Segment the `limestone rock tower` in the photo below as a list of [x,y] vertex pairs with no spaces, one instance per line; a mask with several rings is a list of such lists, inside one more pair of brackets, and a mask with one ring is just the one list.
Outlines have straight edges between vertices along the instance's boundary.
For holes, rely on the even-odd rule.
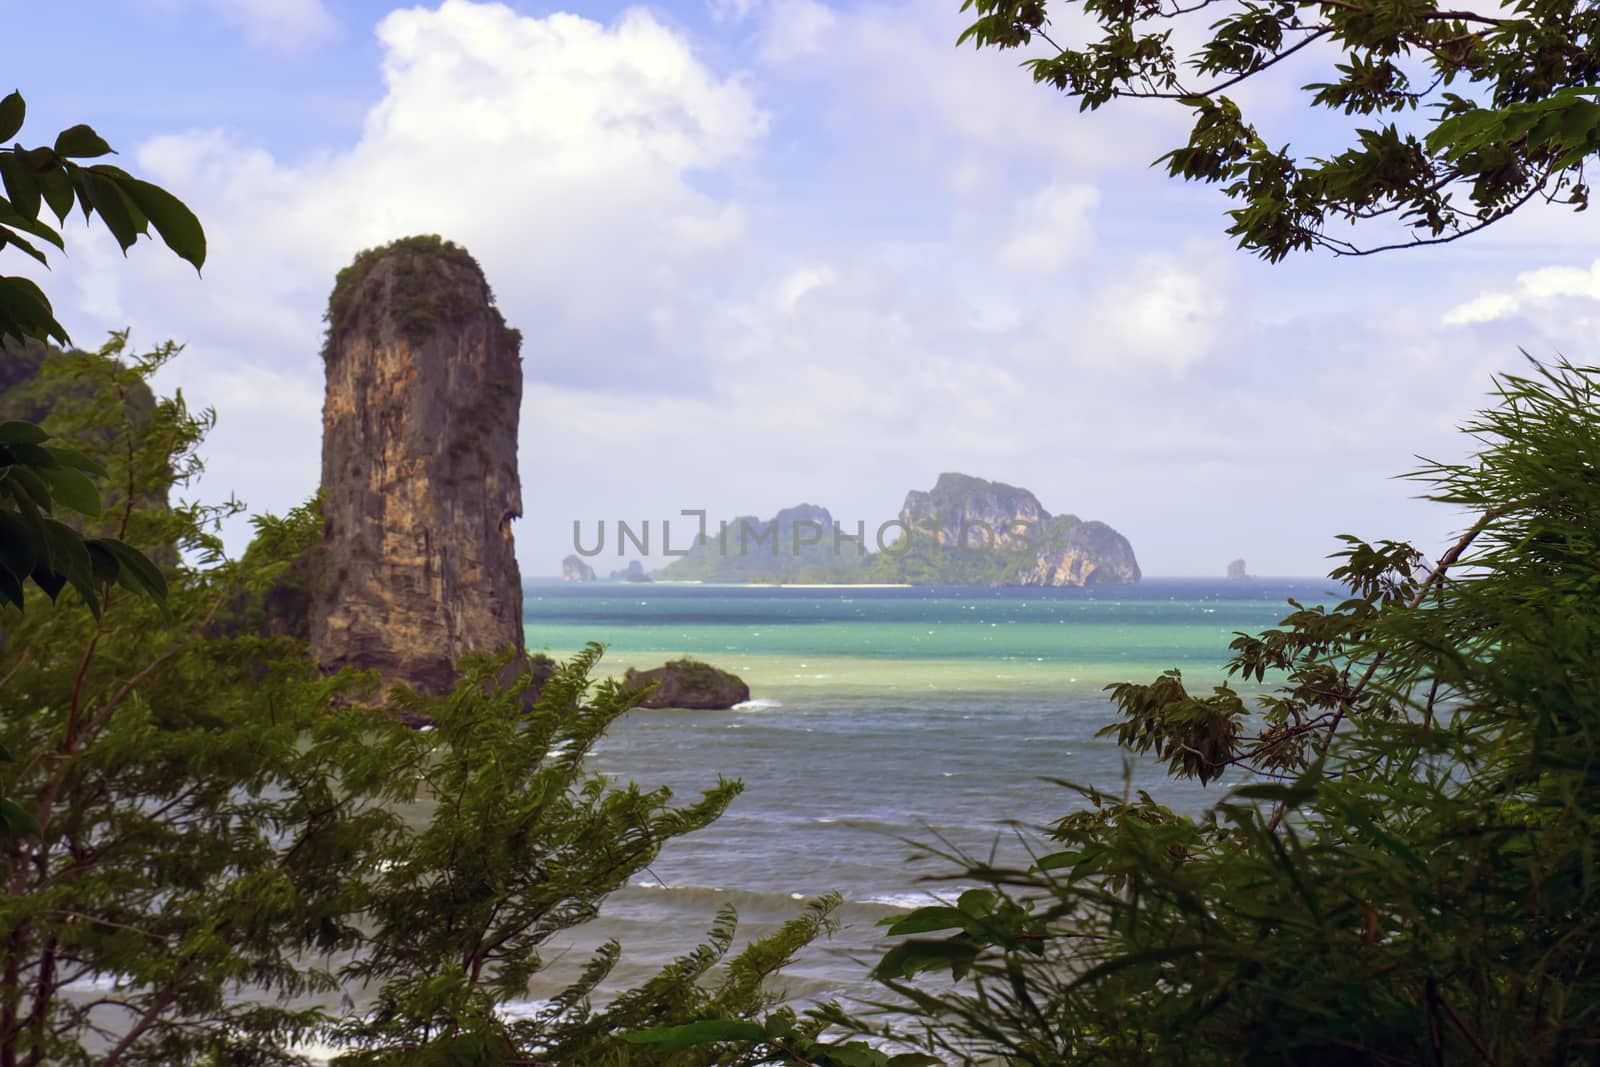
[[408,238],[362,253],[338,275],[327,313],[321,485],[326,557],[311,613],[311,646],[323,669],[377,669],[386,685],[399,682],[434,695],[452,687],[461,655],[523,647],[521,583],[511,524],[523,511],[516,452],[522,385],[519,332],[507,327],[478,264],[464,249],[434,236]]

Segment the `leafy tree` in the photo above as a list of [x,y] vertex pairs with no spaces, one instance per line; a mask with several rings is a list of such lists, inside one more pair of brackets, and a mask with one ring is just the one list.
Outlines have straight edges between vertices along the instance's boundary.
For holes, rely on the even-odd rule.
[[[110,581],[161,598],[164,580],[150,561],[111,536],[85,540],[77,530],[54,517],[58,506],[92,519],[100,514],[100,497],[88,475],[104,476],[104,469],[78,451],[50,444],[51,435],[35,424],[15,418],[0,420],[0,606],[24,604],[24,582],[32,581],[53,600],[69,584],[95,613],[99,611],[99,588]],[[13,247],[48,267],[47,256],[30,238],[65,249],[60,231],[39,218],[46,205],[61,224],[76,205],[87,221],[97,213],[124,252],[153,227],[169,248],[199,270],[207,254],[204,232],[196,216],[172,194],[108,164],[81,164],[77,160],[103,157],[114,151],[90,126],[79,124],[59,133],[52,146],[26,149],[18,142],[0,150],[0,248]],[[43,290],[27,278],[0,275],[0,343],[70,342]],[[0,142],[12,140],[24,125],[26,105],[19,91],[0,98]]]
[[[1028,866],[1008,868],[945,852],[962,881],[983,886],[889,922],[899,939],[873,973],[896,996],[897,1032],[956,1062],[990,1059],[1009,1064],[1320,1064],[1580,1064],[1600,1056],[1600,873],[1594,855],[1600,808],[1600,424],[1591,417],[1600,394],[1600,368],[1561,364],[1499,381],[1499,404],[1466,428],[1483,446],[1472,462],[1424,467],[1432,498],[1479,516],[1430,569],[1409,544],[1349,540],[1332,575],[1348,592],[1335,606],[1296,605],[1278,628],[1234,640],[1229,672],[1262,688],[1249,698],[1229,685],[1191,694],[1176,671],[1147,684],[1111,687],[1120,718],[1105,730],[1130,749],[1163,757],[1173,776],[1244,781],[1199,818],[1174,813],[1143,793],[1130,797],[1072,785],[1081,806],[1052,825]],[[760,1044],[770,1063],[822,1062],[838,1038],[796,1052]],[[814,1016],[863,1031],[869,1024],[831,1011]]]
[[300,1063],[295,1043],[316,1036],[344,1046],[348,1063],[711,1064],[718,1051],[651,1052],[626,1044],[619,1032],[711,1016],[741,1019],[773,1005],[766,979],[827,926],[836,901],[824,898],[780,932],[733,955],[734,914],[723,912],[704,946],[601,1006],[595,1001],[621,948],[606,944],[578,979],[533,1019],[509,1020],[497,1008],[525,994],[550,938],[593,916],[607,894],[640,872],[667,840],[710,823],[740,790],[722,781],[697,800],[679,806],[668,791],[616,785],[585,770],[588,750],[644,693],[590,678],[601,654],[596,646],[547,674],[531,708],[523,693],[532,672],[505,690],[492,684],[505,660],[470,662],[456,692],[432,699],[397,690],[378,706],[370,677],[322,676],[301,638],[218,624],[240,601],[272,590],[322,536],[314,507],[257,519],[257,540],[241,560],[226,559],[215,526],[238,506],[168,505],[164,489],[198,471],[194,454],[212,420],[175,399],[158,401],[131,436],[105,432],[116,405],[93,402],[100,388],[129,391],[171,350],[125,362],[106,358],[77,367],[84,403],[55,410],[61,434],[92,443],[109,483],[133,485],[124,522],[129,543],[149,552],[175,544],[190,563],[172,567],[165,604],[111,590],[95,616],[60,604],[5,609],[6,641],[0,649],[0,744],[17,759],[0,765],[1,816],[20,825],[0,842],[0,1065]]
[[[1351,255],[1449,241],[1483,229],[1537,198],[1583,210],[1588,204],[1587,161],[1600,147],[1600,11],[1580,0],[1515,0],[1507,5],[1441,6],[1431,0],[1292,0],[1277,3],[1164,0],[1080,0],[963,0],[976,18],[960,37],[981,47],[1020,48],[1042,41],[1048,53],[1027,61],[1035,80],[1063,91],[1091,110],[1120,98],[1170,100],[1189,110],[1193,119],[1188,142],[1161,157],[1172,176],[1222,185],[1235,206],[1229,231],[1241,245],[1272,261],[1314,247]],[[1303,87],[1310,108],[1360,117],[1344,148],[1323,158],[1302,158],[1256,126],[1228,92],[1244,83],[1268,81],[1311,62],[1321,63],[1321,75]],[[1337,221],[1358,227],[1329,232]]]

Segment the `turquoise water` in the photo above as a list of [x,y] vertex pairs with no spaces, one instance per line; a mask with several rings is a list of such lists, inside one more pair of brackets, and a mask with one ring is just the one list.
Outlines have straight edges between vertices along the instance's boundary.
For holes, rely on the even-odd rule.
[[616,935],[627,953],[615,980],[628,982],[692,943],[725,901],[739,905],[744,928],[755,934],[794,914],[803,898],[833,889],[846,895],[845,931],[801,961],[788,985],[796,996],[848,995],[862,989],[863,966],[847,957],[870,954],[875,919],[961,886],[936,880],[949,866],[908,860],[908,839],[947,842],[980,854],[1022,855],[1031,831],[1075,806],[1076,796],[1043,779],[1062,778],[1111,790],[1145,788],[1175,808],[1198,809],[1219,797],[1219,788],[1175,783],[1093,735],[1114,719],[1102,687],[1117,681],[1145,681],[1178,667],[1192,687],[1220,682],[1232,635],[1274,625],[1286,611],[1286,597],[1317,603],[1332,598],[1325,580],[1149,580],[1117,590],[823,589],[650,585],[532,585],[526,593],[527,647],[564,656],[593,640],[607,645],[602,675],[689,654],[740,674],[752,688],[751,704],[729,712],[639,711],[626,715],[596,752],[595,767],[604,773],[691,794],[723,775],[744,780],[745,792],[718,824],[673,844],[636,885],[612,898],[598,922],[572,943],[568,963],[579,965],[584,947]]

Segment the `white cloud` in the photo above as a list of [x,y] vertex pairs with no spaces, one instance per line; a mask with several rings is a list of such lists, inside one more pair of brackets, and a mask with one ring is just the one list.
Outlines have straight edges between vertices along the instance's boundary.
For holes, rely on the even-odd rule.
[[1600,300],[1600,258],[1587,269],[1567,266],[1552,266],[1519,274],[1512,289],[1483,292],[1471,300],[1451,308],[1443,317],[1444,324],[1454,326],[1484,323],[1510,318],[1520,313],[1548,308],[1559,299],[1572,298],[1590,301]]
[[[1478,402],[1490,366],[1514,364],[1514,346],[1476,334],[1441,340],[1435,324],[1383,316],[1396,303],[1429,309],[1448,287],[1432,274],[1365,261],[1359,273],[1301,258],[1233,283],[1249,261],[1224,252],[1214,190],[1162,196],[1169,186],[1145,167],[1167,138],[1161,124],[1125,110],[1087,117],[1016,69],[1017,56],[954,50],[957,12],[896,0],[835,8],[813,0],[723,3],[750,71],[719,70],[686,34],[639,10],[606,24],[568,14],[524,18],[504,6],[448,0],[436,10],[398,10],[378,25],[384,91],[352,144],[300,157],[262,151],[236,129],[191,130],[153,139],[138,152],[138,169],[186,198],[206,221],[213,251],[202,281],[169,254],[140,245],[125,262],[107,236],[74,226],[49,290],[81,343],[131,321],[139,344],[175,334],[190,346],[161,383],[221,409],[205,492],[280,510],[309,494],[318,473],[321,311],[335,272],[358,250],[408,233],[437,232],[465,244],[481,261],[509,319],[526,337],[522,456],[529,508],[517,534],[526,573],[546,574],[567,550],[572,518],[659,516],[702,505],[729,516],[815,500],[850,518],[886,519],[906,492],[953,468],[1029,486],[1051,507],[1111,521],[1135,540],[1148,571],[1214,571],[1242,552],[1263,572],[1312,569],[1334,531],[1406,535],[1386,520],[1414,488],[1387,480],[1418,452],[1449,453],[1450,427]],[[1318,493],[1274,493],[1267,486],[1315,483]],[[1430,262],[1460,269],[1455,245]]]
[[777,299],[779,307],[787,313],[793,313],[802,298],[813,291],[832,284],[837,281],[837,274],[831,266],[825,265],[802,267],[792,272],[779,283]]
[[1109,360],[1159,366],[1176,373],[1201,361],[1210,351],[1223,316],[1222,298],[1214,278],[1205,277],[1195,266],[1173,256],[1157,254],[1143,257],[1130,272],[1105,284],[1092,302],[1106,336],[1104,351]]
[[762,57],[766,62],[780,65],[805,61],[837,46],[839,35],[837,31],[840,19],[833,9],[817,0],[776,0],[770,5],[762,37]]
[[754,13],[759,0],[708,0],[708,9],[715,22],[742,22]]
[[1007,269],[1053,275],[1086,253],[1092,241],[1093,232],[1092,215],[1100,200],[1098,191],[1090,185],[1053,183],[1017,205],[1014,233],[997,250],[996,261]]
[[213,11],[229,22],[240,27],[252,43],[274,49],[292,50],[323,42],[334,36],[338,30],[337,20],[321,0],[157,0],[165,8],[199,6]]

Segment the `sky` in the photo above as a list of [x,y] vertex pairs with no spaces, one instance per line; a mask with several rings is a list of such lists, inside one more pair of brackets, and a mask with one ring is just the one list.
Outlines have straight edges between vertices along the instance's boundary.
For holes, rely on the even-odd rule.
[[[524,575],[557,574],[575,525],[651,522],[658,566],[661,520],[704,508],[712,521],[809,502],[872,530],[947,470],[1029,487],[1048,510],[1108,522],[1131,540],[1145,575],[1220,575],[1235,557],[1262,575],[1325,574],[1337,533],[1410,540],[1437,554],[1468,521],[1399,477],[1426,458],[1461,459],[1471,444],[1455,429],[1488,402],[1493,375],[1525,367],[1525,356],[1594,361],[1600,314],[1600,222],[1542,206],[1461,243],[1360,259],[1307,253],[1270,266],[1232,247],[1218,190],[1175,182],[1149,164],[1187,134],[1181,110],[1133,102],[1086,114],[1018,69],[1019,56],[954,47],[963,23],[958,0],[675,0],[671,4],[446,2],[413,7],[327,0],[148,0],[0,3],[8,29],[8,72],[29,103],[22,143],[47,143],[61,127],[87,121],[121,152],[117,163],[183,197],[206,224],[211,253],[201,276],[147,241],[123,256],[103,230],[67,225],[67,252],[42,279],[76,344],[92,348],[112,329],[131,328],[136,347],[176,338],[187,350],[155,383],[217,413],[204,477],[188,494],[280,513],[313,493],[319,475],[322,314],[335,272],[362,249],[411,233],[441,233],[478,257],[508,321],[522,331],[525,386],[519,453],[526,511],[515,532]],[[1305,55],[1276,81],[1240,93],[1273,144],[1336,144],[1343,127],[1306,117],[1299,85],[1319,78],[1328,58]],[[229,530],[229,550],[242,552],[249,530],[242,520]],[[612,535],[597,569],[621,566]]]

